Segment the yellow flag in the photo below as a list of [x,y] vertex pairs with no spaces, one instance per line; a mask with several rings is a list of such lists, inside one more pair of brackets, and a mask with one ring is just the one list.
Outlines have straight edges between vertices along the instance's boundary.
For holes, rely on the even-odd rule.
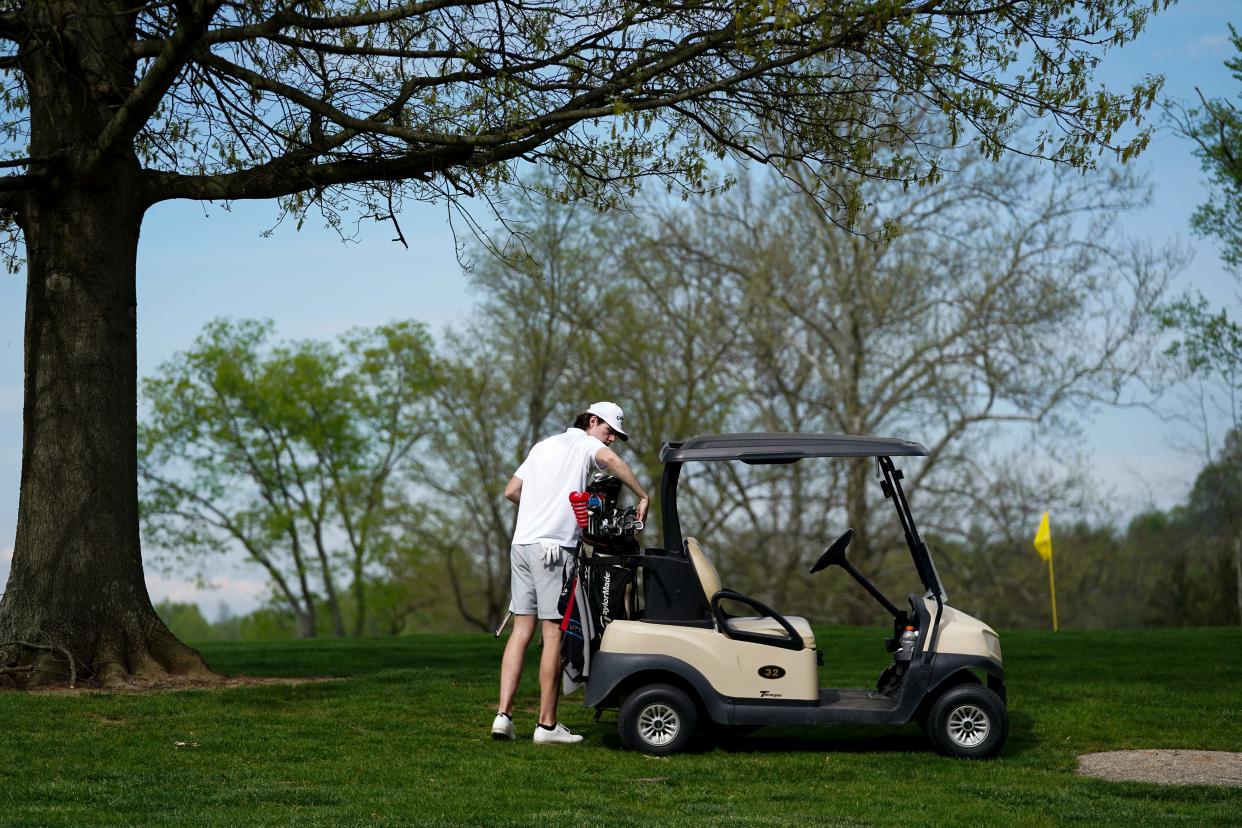
[[1052,557],[1052,544],[1048,512],[1044,512],[1042,516],[1041,521],[1033,541],[1035,549],[1043,560],[1050,561]]

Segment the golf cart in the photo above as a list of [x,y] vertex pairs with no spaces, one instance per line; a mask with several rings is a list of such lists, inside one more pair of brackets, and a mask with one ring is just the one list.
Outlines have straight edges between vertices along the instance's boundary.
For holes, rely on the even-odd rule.
[[[708,434],[664,444],[659,455],[664,465],[661,493],[663,548],[639,549],[625,511],[616,508],[617,483],[603,478],[592,481],[590,521],[583,538],[593,551],[580,557],[577,609],[571,599],[568,606],[586,663],[580,657],[574,680],[585,683],[585,706],[619,710],[619,734],[624,745],[652,755],[671,754],[685,747],[698,729],[719,731],[746,730],[765,725],[902,724],[916,720],[937,748],[955,757],[986,758],[999,753],[1008,733],[1004,675],[998,635],[984,623],[950,607],[928,549],[914,524],[892,457],[927,455],[924,445],[903,440],[823,434]],[[819,689],[816,668],[823,661],[810,625],[805,618],[784,615],[753,598],[722,587],[717,571],[695,538],[683,537],[677,509],[677,483],[684,462],[738,461],[750,464],[783,464],[820,458],[876,458],[882,492],[893,501],[922,589],[908,596],[908,608],[899,608],[847,560],[852,528],[830,545],[810,569],[812,574],[833,566],[842,568],[892,616],[893,635],[883,643],[894,656],[873,689]],[[731,615],[725,607],[747,607],[746,615]]]

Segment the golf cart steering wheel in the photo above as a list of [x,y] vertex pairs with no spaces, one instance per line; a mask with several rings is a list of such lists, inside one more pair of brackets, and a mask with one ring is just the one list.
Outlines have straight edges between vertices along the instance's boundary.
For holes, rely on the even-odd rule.
[[821,571],[831,565],[840,565],[845,559],[845,552],[854,534],[854,530],[850,527],[835,541],[824,552],[809,570],[811,574]]

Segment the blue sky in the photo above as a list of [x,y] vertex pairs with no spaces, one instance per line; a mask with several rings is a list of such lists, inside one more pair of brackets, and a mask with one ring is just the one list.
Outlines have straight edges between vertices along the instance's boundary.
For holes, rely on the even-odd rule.
[[[411,206],[401,217],[409,251],[392,241],[391,226],[365,225],[358,243],[343,244],[336,235],[310,223],[298,233],[289,222],[264,239],[260,233],[275,222],[276,208],[270,203],[241,203],[230,208],[177,201],[155,207],[144,221],[138,264],[138,338],[140,375],[147,375],[176,351],[186,348],[206,322],[218,316],[272,318],[282,337],[332,337],[349,328],[412,318],[439,329],[468,313],[472,302],[454,252],[454,241],[443,206]],[[1235,0],[1185,0],[1155,18],[1138,42],[1107,56],[1098,77],[1114,87],[1128,86],[1149,72],[1166,74],[1165,97],[1190,100],[1197,85],[1210,97],[1236,96],[1239,90],[1222,65],[1230,50],[1226,24],[1242,25],[1242,6]],[[1097,478],[1113,486],[1127,508],[1177,503],[1185,494],[1202,459],[1190,447],[1194,435],[1185,427],[1140,410],[1101,411],[1087,431]],[[1180,286],[1201,289],[1217,302],[1231,302],[1238,284],[1222,269],[1215,243],[1190,236],[1189,215],[1204,198],[1203,177],[1188,143],[1162,129],[1136,165],[1149,175],[1156,194],[1151,208],[1132,217],[1129,228],[1134,235],[1159,240],[1181,238],[1196,252]],[[6,578],[15,530],[21,450],[22,352],[25,276],[0,275],[0,578]],[[149,566],[148,580],[154,599],[198,600],[210,617],[223,600],[236,612],[251,609],[267,592],[261,573],[238,563],[219,571],[215,589],[204,591],[185,578],[162,575]]]

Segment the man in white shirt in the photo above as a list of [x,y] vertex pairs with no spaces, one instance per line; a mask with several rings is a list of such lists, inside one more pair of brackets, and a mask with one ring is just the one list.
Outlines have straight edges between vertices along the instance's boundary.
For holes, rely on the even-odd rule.
[[589,471],[597,468],[615,476],[638,497],[636,519],[644,520],[650,500],[627,464],[608,447],[617,438],[628,441],[622,409],[612,402],[598,402],[577,417],[571,429],[536,443],[505,488],[505,497],[519,506],[511,550],[511,567],[513,628],[502,657],[499,708],[491,729],[494,740],[513,739],[512,712],[526,650],[539,623],[542,632],[543,650],[540,661],[540,714],[532,739],[537,743],[564,744],[580,742],[583,736],[570,733],[556,718],[560,684],[561,615],[558,608],[564,569],[581,536],[568,499],[570,492],[584,490]]

